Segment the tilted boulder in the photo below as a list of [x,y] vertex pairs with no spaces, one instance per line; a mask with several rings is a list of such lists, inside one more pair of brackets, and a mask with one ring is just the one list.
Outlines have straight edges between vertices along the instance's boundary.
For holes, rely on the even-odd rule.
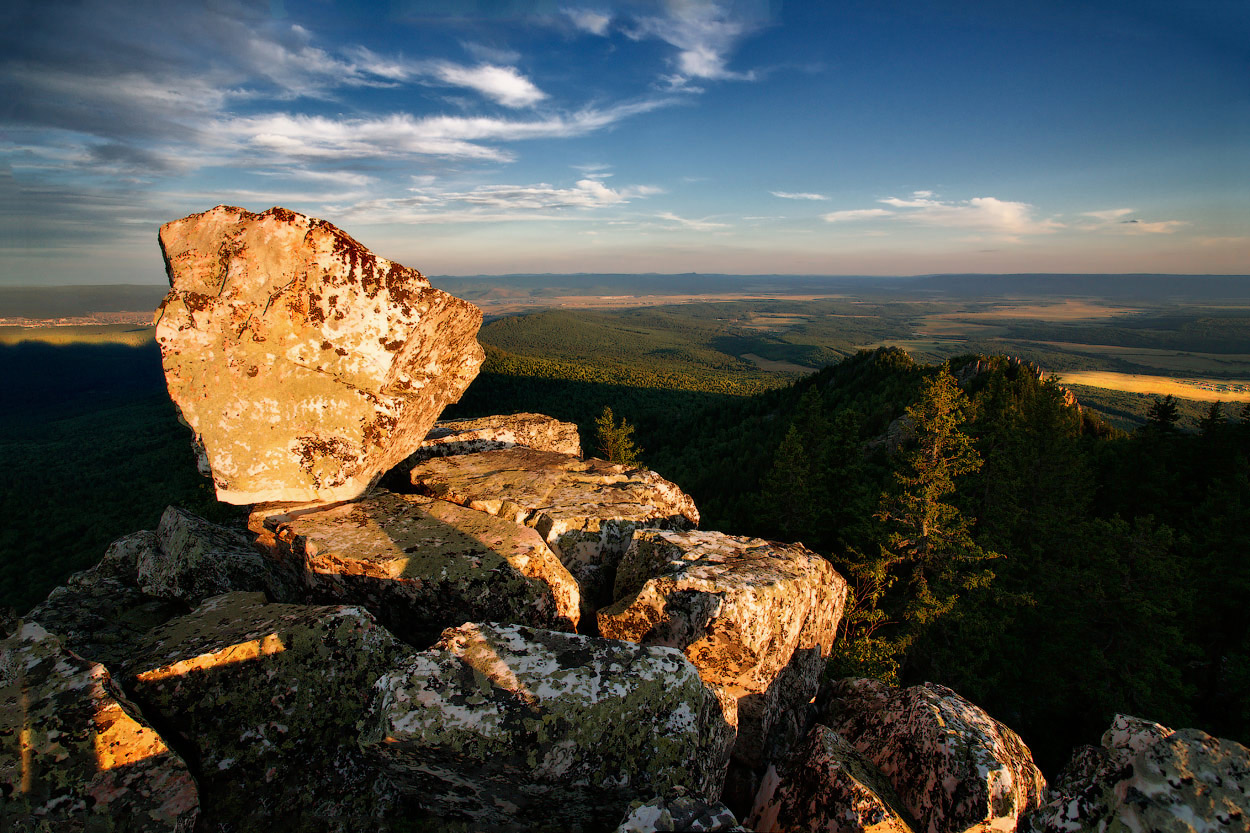
[[366,691],[406,648],[362,610],[353,607],[268,604],[260,593],[230,593],[208,600],[190,614],[156,628],[124,668],[127,687],[139,704],[187,754],[194,755],[203,809],[201,824],[216,830],[222,823],[246,830],[351,831],[374,828],[380,802],[387,799],[377,788],[377,772],[365,761],[357,745],[357,724],[364,712]]
[[428,497],[396,494],[379,490],[360,500],[283,520],[283,515],[270,516],[279,551],[286,561],[304,570],[310,591],[321,601],[363,605],[399,637],[422,647],[433,643],[445,628],[471,621],[516,623],[557,630],[576,630],[581,602],[577,584],[536,531],[484,513]]
[[475,338],[482,317],[479,308],[431,287],[420,272],[378,257],[331,224],[277,207],[258,215],[234,207],[220,206],[164,225],[159,236],[172,289],[159,309],[157,331],[169,392],[202,449],[220,500],[240,504],[268,501],[335,501],[354,498],[421,444],[444,405],[457,400],[477,372],[484,355]]
[[890,784],[833,730],[819,724],[814,726],[805,743],[794,751],[791,758],[780,766],[770,765],[763,779],[753,807],[745,822],[749,829],[766,833],[781,833],[785,831],[821,831],[825,833],[912,833],[912,824]]
[[1028,749],[1016,733],[946,687],[929,683],[901,689],[869,679],[844,679],[829,686],[829,702],[819,722],[831,728],[885,775],[924,833],[950,833],[991,828],[1011,830],[1044,799],[1046,784]]
[[1146,830],[1159,833],[1209,833],[1250,830],[1250,749],[1234,741],[1215,738],[1197,729],[1172,730],[1159,724],[1119,714],[1103,737],[1101,747],[1082,747],[1057,778],[1044,805],[1031,816],[1029,829],[1037,833],[1073,833],[1090,830]]
[[[825,559],[803,547],[715,532],[642,530],[637,532],[618,569],[614,604],[597,612],[601,636],[681,649],[706,682],[735,703],[731,710],[739,734],[734,751],[734,764],[756,771],[803,737],[814,711],[807,708],[817,690],[846,600],[847,584]],[[757,787],[754,776],[735,772],[727,804],[748,807]]]
[[426,460],[411,470],[411,482],[424,494],[490,513],[537,530],[580,584],[583,598],[594,608],[609,602],[617,564],[638,528],[686,529],[698,525],[699,515],[691,498],[670,482],[651,471],[594,459],[582,460],[572,455],[517,448]]
[[470,820],[474,829],[610,829],[633,799],[647,800],[679,785],[701,795],[718,795],[733,735],[714,697],[679,651],[516,626],[469,624],[447,631],[435,648],[410,657],[376,683],[372,711],[360,740],[363,748],[381,762],[393,780],[439,814]]
[[512,415],[489,416],[484,418],[441,421],[435,424],[420,447],[409,458],[409,462],[415,464],[429,458],[519,447],[548,451],[580,457],[582,452],[577,426],[573,423],[559,421],[552,417],[533,413],[520,413]]
[[162,831],[191,830],[200,811],[196,785],[184,762],[121,695],[104,666],[78,658],[37,623],[26,622],[18,632],[0,644],[0,830],[113,831]]

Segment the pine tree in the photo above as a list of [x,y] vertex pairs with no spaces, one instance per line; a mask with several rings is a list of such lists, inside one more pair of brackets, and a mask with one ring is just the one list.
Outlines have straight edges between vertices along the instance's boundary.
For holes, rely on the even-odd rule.
[[602,458],[614,463],[626,465],[637,465],[643,449],[636,447],[632,438],[635,428],[622,418],[619,426],[610,407],[605,406],[601,415],[597,418],[595,423],[598,442],[598,450]]

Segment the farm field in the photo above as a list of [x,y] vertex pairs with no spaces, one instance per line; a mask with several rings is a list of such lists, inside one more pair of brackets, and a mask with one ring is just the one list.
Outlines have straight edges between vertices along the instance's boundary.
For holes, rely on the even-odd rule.
[[1076,371],[1063,374],[1062,381],[1070,384],[1143,394],[1163,396],[1171,394],[1175,397],[1206,402],[1250,402],[1250,379],[1237,382],[1228,380],[1191,378],[1177,378],[1098,371]]

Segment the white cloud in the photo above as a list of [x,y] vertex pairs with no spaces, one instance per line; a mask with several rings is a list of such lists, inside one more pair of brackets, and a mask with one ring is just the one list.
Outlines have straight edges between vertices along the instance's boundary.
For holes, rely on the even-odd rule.
[[1051,219],[1038,220],[1033,217],[1034,207],[1027,203],[1001,200],[994,197],[976,197],[968,200],[950,201],[935,199],[930,191],[916,191],[910,199],[892,198],[880,199],[880,203],[904,210],[895,213],[895,219],[949,228],[969,229],[1011,235],[1048,233],[1063,227],[1061,223]]
[[575,27],[585,32],[599,36],[606,36],[611,22],[611,16],[597,11],[586,9],[565,9],[564,13],[569,17]]
[[1143,221],[1129,216],[1136,212],[1130,208],[1083,212],[1082,216],[1094,218],[1098,223],[1086,223],[1084,229],[1098,231],[1110,231],[1129,234],[1171,234],[1190,223],[1183,221],[1172,220],[1156,221]]
[[795,200],[806,200],[817,201],[828,200],[829,197],[821,194],[797,192],[771,191],[771,195],[781,198]]
[[831,223],[869,219],[877,217],[892,216],[894,213],[885,209],[873,208],[871,209],[857,209],[836,211],[822,215],[822,219]]
[[1107,222],[1115,221],[1133,213],[1133,209],[1129,208],[1114,209],[1083,212],[1083,216],[1087,216]]
[[729,224],[709,221],[705,219],[700,220],[685,218],[679,216],[671,212],[663,212],[654,216],[660,219],[675,223],[679,226],[685,228],[698,231],[709,231],[729,227]]
[[504,106],[515,108],[531,106],[548,97],[514,68],[489,65],[483,65],[471,68],[450,64],[439,64],[434,69],[434,75],[440,80],[450,85],[466,87],[474,90]]
[[649,36],[664,41],[679,49],[675,61],[677,72],[661,78],[670,89],[686,89],[692,92],[700,90],[686,86],[691,79],[716,80],[756,80],[755,72],[739,72],[728,69],[729,55],[741,39],[756,28],[755,22],[734,14],[734,10],[712,0],[670,0],[665,5],[665,15],[639,17],[634,28],[625,33],[637,41]]
[[459,203],[500,208],[539,209],[579,208],[598,208],[626,203],[633,199],[661,193],[661,189],[651,186],[633,186],[615,190],[594,179],[581,179],[571,188],[556,188],[545,183],[527,186],[499,185],[482,186],[466,192],[441,192],[434,197],[439,203]]
[[1190,224],[1186,221],[1178,221],[1174,220],[1145,222],[1135,219],[1133,220],[1121,221],[1118,225],[1121,230],[1127,233],[1160,234],[1170,234],[1185,226]]

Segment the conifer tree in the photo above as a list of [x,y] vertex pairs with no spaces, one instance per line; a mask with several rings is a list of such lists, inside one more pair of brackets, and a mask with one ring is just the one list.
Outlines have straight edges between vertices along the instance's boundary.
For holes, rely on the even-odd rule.
[[598,445],[598,450],[602,458],[614,463],[629,465],[636,465],[643,450],[636,446],[632,438],[635,427],[623,419],[618,425],[610,407],[606,406],[595,422]]

